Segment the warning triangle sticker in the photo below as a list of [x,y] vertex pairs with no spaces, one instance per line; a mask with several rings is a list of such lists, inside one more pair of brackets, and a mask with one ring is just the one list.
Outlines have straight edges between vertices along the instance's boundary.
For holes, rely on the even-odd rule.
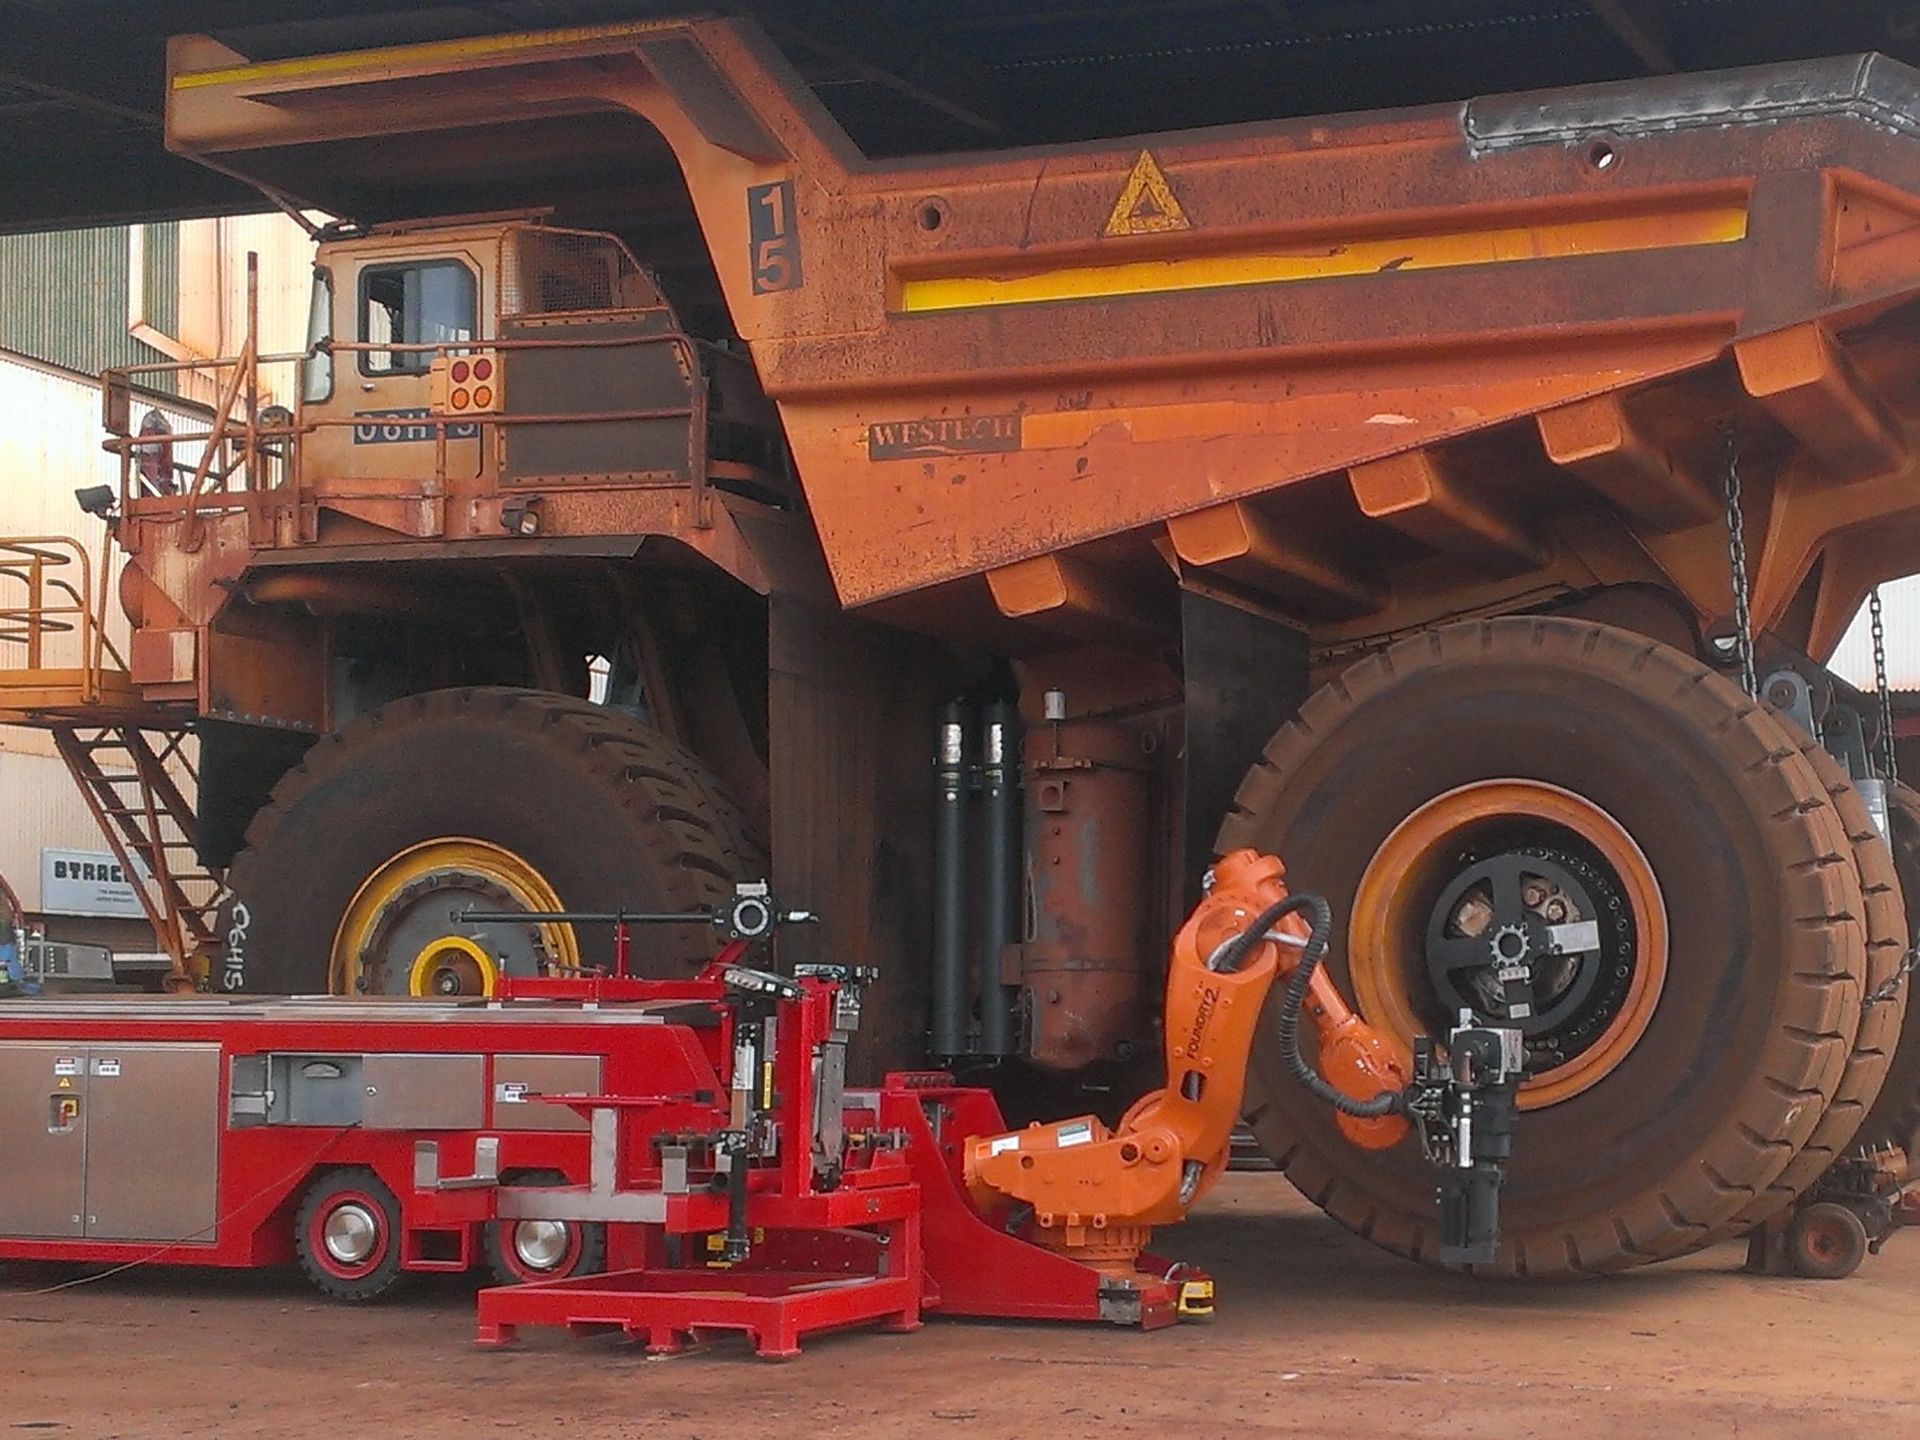
[[1151,153],[1143,149],[1135,162],[1124,186],[1114,203],[1103,232],[1106,237],[1171,232],[1190,228],[1190,223],[1166,178]]

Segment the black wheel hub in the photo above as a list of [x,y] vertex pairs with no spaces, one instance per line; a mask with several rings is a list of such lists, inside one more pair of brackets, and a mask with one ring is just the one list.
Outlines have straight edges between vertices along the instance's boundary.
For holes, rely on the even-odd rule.
[[1622,888],[1606,866],[1575,837],[1555,835],[1553,844],[1515,843],[1515,836],[1465,853],[1432,905],[1425,940],[1427,969],[1438,1011],[1435,1020],[1450,1025],[1464,1009],[1479,1020],[1520,1029],[1531,1070],[1540,1071],[1565,1063],[1599,1039],[1624,1002],[1632,979],[1635,952],[1633,924]]

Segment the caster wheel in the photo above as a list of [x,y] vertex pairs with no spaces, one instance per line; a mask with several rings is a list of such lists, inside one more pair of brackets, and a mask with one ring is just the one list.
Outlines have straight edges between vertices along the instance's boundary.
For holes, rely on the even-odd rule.
[[1863,1223],[1853,1211],[1838,1203],[1820,1202],[1807,1207],[1795,1217],[1788,1236],[1789,1255],[1797,1273],[1806,1278],[1821,1279],[1842,1279],[1852,1274],[1860,1265],[1868,1250],[1868,1238]]

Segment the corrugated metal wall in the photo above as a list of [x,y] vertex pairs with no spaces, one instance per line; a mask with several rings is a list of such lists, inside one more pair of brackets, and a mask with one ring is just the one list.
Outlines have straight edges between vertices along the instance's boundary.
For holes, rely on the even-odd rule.
[[[93,375],[110,366],[160,361],[168,358],[128,334],[130,232],[125,226],[0,237],[0,347]],[[178,323],[180,225],[169,223],[145,226],[144,265],[149,323],[170,334]]]
[[[1889,686],[1895,690],[1920,691],[1920,574],[1881,585]],[[1828,665],[1842,679],[1869,691],[1875,686],[1869,609],[1864,605],[1846,632]]]
[[[0,237],[0,348],[91,375],[113,366],[169,361],[174,357],[130,335],[130,320],[137,318],[178,343],[189,358],[237,354],[244,340],[246,316],[246,255],[259,256],[259,311],[262,353],[298,351],[304,345],[313,242],[289,216],[273,213],[141,226],[95,229]],[[207,401],[217,393],[217,376],[195,373],[145,378],[150,387]],[[289,402],[294,388],[292,366],[262,374],[267,399]],[[130,266],[136,245],[141,256],[141,283],[137,306]]]
[[[260,255],[259,313],[264,351],[298,351],[304,339],[312,251],[309,237],[287,216],[271,214],[145,226],[137,242],[126,227],[0,237],[0,352],[0,392],[0,535],[68,535],[81,539],[98,564],[104,532],[73,500],[78,487],[118,483],[117,463],[103,451],[97,376],[102,369],[171,359],[129,334],[129,320],[141,319],[195,357],[235,354],[244,340],[247,252]],[[105,850],[103,839],[44,733],[0,728],[0,868],[31,912],[41,905],[41,849]],[[140,948],[145,926],[137,922],[52,921],[56,938],[105,938],[102,929],[116,929],[115,942]],[[209,371],[156,379],[149,388],[210,400],[220,378]],[[160,403],[175,432],[205,431],[208,415]],[[267,399],[292,400],[293,378],[291,368],[263,375]],[[108,636],[124,652],[128,629],[115,601],[108,604]],[[136,313],[130,264],[137,243],[143,258],[140,303]],[[199,447],[178,445],[175,461],[191,464]],[[0,654],[0,664],[19,663],[17,655]],[[135,421],[149,407],[135,399]]]

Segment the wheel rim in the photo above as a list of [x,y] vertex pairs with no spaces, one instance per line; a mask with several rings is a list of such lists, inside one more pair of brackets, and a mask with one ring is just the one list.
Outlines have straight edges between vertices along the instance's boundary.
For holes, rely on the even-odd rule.
[[553,968],[577,968],[581,963],[572,927],[550,924],[476,924],[452,919],[460,909],[549,911],[564,908],[556,889],[533,865],[506,847],[474,838],[448,837],[409,847],[379,866],[358,889],[336,932],[329,970],[329,991],[335,994],[401,994],[419,996],[492,995],[502,974],[537,975]]
[[362,1191],[345,1191],[336,1196],[316,1214],[310,1226],[308,1247],[316,1264],[341,1280],[358,1280],[375,1272],[385,1259],[390,1241],[386,1216],[380,1204]]
[[476,942],[467,936],[441,936],[424,945],[409,969],[409,993],[416,996],[450,997],[464,995],[492,995],[496,987],[499,971],[494,959]]
[[368,1208],[358,1203],[346,1203],[335,1207],[326,1215],[323,1226],[323,1243],[328,1256],[341,1267],[357,1268],[363,1265],[376,1249],[379,1236],[379,1221]]
[[518,1268],[530,1273],[549,1274],[565,1269],[575,1248],[573,1228],[567,1222],[545,1219],[519,1221],[513,1227],[511,1235],[511,1249]]
[[1521,1109],[1538,1109],[1579,1095],[1617,1068],[1642,1038],[1658,1004],[1668,961],[1666,912],[1658,881],[1640,848],[1622,826],[1591,800],[1544,782],[1505,778],[1463,786],[1431,800],[1403,820],[1376,851],[1355,893],[1349,961],[1357,1005],[1408,1054],[1419,1034],[1445,1033],[1462,1007],[1480,1019],[1521,1028],[1531,1071],[1518,1096]]

